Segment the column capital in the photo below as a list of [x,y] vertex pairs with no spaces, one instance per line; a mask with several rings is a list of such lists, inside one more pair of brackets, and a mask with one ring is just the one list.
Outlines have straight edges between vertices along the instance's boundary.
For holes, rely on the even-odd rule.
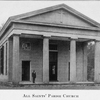
[[43,38],[50,38],[52,36],[48,34],[45,35],[43,35]]
[[100,42],[100,40],[98,39],[93,40],[96,42]]
[[15,33],[11,36],[20,36],[20,34],[17,34]]
[[69,39],[73,40],[77,40],[79,38],[77,37],[72,37]]

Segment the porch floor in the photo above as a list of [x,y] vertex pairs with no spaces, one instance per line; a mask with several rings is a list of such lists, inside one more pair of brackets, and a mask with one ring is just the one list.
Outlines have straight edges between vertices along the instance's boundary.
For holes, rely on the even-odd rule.
[[10,83],[6,82],[0,82],[0,89],[26,89],[35,90],[33,89],[41,90],[45,90],[43,89],[50,90],[57,90],[55,89],[59,90],[58,89],[68,90],[72,89],[70,90],[89,90],[87,89],[92,90],[100,90],[100,83],[88,82],[84,82],[70,83],[63,83],[65,82],[60,83],[56,82],[58,83],[54,82],[50,82],[49,84],[37,83],[33,84],[32,82],[20,82],[20,84],[13,84],[9,82]]
[[[72,83],[72,82],[49,82],[50,83],[36,82],[36,83],[32,83],[32,82],[19,82],[19,84],[28,85],[29,84],[29,85],[86,85],[86,84],[95,84],[94,82],[89,82],[88,80],[87,82],[76,82],[76,83]],[[96,84],[97,84],[97,83]]]

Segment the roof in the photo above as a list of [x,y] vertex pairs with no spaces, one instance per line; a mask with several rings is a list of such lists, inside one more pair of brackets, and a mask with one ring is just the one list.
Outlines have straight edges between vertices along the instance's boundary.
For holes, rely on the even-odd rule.
[[0,36],[3,34],[6,29],[11,23],[12,22],[17,21],[23,18],[37,15],[42,14],[47,12],[52,11],[63,8],[64,9],[70,12],[71,13],[72,13],[77,16],[81,18],[94,26],[98,28],[100,28],[100,24],[93,20],[84,15],[70,7],[64,4],[61,4],[53,6],[38,10],[29,12],[27,13],[22,14],[10,17],[9,18],[1,30]]

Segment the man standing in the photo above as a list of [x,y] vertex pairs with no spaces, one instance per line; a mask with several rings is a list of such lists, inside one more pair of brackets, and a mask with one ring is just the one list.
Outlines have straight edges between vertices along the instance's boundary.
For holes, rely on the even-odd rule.
[[34,69],[32,72],[33,83],[35,83],[36,73]]

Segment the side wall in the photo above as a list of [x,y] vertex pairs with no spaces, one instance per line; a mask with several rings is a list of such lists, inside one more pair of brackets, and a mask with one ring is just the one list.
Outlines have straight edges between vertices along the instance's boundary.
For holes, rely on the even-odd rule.
[[[12,58],[11,56],[12,56],[12,53],[8,51],[11,51],[13,49],[11,47],[12,44],[11,44],[12,43],[12,40],[6,40],[6,42],[4,44],[1,45],[1,47],[0,47],[0,81],[7,82],[7,81],[11,81],[11,77],[13,76],[11,74],[13,72],[11,70],[13,69],[11,67],[13,66],[9,63],[13,61],[10,58]],[[1,58],[1,53],[3,58]],[[9,44],[11,44],[9,48]],[[2,52],[1,52],[1,49],[2,49]],[[8,49],[10,48],[11,50]],[[9,68],[10,65],[10,68]],[[3,48],[3,49],[2,48]],[[2,63],[2,64],[1,64]]]

